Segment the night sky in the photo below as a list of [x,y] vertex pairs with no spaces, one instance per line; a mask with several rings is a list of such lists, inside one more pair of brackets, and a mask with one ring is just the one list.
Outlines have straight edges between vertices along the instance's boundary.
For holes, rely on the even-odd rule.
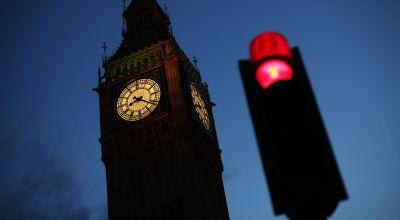
[[[231,220],[249,219],[253,220],[286,219],[285,217],[274,217],[240,77],[237,60],[248,58],[248,45],[255,35],[264,31],[277,31],[287,36],[290,44],[300,48],[350,199],[341,203],[331,219],[400,220],[400,75],[400,2],[396,0],[337,0],[333,1],[291,0],[234,0],[226,1],[206,0],[198,1],[158,0],[161,5],[167,4],[175,37],[188,56],[197,56],[203,80],[208,83],[212,100],[218,105],[213,109],[225,170],[223,177]],[[45,220],[50,219],[105,220],[107,215],[105,169],[100,159],[98,95],[91,90],[97,85],[97,69],[101,64],[101,45],[104,40],[109,46],[108,54],[113,53],[121,41],[121,3],[117,0],[71,0],[65,1],[43,0],[0,1],[0,4],[0,132],[0,220],[18,219]]]

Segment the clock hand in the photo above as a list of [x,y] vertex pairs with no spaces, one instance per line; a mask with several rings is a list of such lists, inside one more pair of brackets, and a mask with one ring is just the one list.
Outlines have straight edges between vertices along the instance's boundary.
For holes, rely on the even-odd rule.
[[143,96],[138,97],[134,96],[133,99],[133,101],[128,105],[131,106],[136,102],[141,101]]
[[142,98],[141,96],[139,101],[142,101],[150,104],[155,105],[158,103],[154,101],[148,101],[143,99],[143,96]]
[[139,100],[147,103],[154,104],[151,102],[147,101],[143,99],[141,99]]
[[135,97],[133,98],[137,100],[134,100],[134,102],[138,102],[142,100],[143,100],[143,96],[138,96],[140,97]]

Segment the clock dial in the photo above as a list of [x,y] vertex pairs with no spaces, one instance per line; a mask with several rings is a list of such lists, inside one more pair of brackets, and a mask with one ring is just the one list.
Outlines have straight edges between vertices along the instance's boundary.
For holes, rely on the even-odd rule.
[[196,112],[200,120],[204,126],[205,128],[210,129],[210,123],[209,114],[205,104],[202,98],[200,93],[197,88],[193,85],[190,85],[191,91],[192,100],[195,107]]
[[127,121],[137,121],[142,119],[148,116],[157,106],[160,100],[161,92],[159,85],[155,81],[151,79],[140,79],[130,83],[123,89],[118,98],[116,104],[116,108],[119,116],[123,119]]

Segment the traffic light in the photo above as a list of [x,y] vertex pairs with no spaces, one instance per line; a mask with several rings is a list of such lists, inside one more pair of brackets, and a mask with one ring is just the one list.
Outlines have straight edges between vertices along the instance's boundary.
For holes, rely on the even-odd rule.
[[257,36],[252,42],[250,48],[251,59],[239,61],[241,75],[258,144],[275,214],[285,214],[291,219],[324,219],[333,213],[339,201],[347,199],[347,195],[320,113],[299,52],[298,48],[290,49],[288,42],[280,33],[268,32]]
[[291,49],[290,51],[289,45],[285,38],[281,34],[277,33],[266,32],[261,34],[255,38],[252,42],[250,46],[250,57],[252,65],[256,67],[256,72],[255,76],[260,85],[265,89],[266,89],[274,83],[283,80],[291,80],[293,75],[293,71],[290,62],[292,58]]

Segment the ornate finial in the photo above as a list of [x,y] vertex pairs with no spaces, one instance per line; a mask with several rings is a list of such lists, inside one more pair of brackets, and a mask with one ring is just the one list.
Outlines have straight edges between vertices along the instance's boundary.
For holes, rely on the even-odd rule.
[[168,18],[169,16],[167,4],[164,4],[164,10],[167,16]]
[[98,85],[100,85],[102,81],[101,70],[100,66],[98,69]]
[[196,57],[197,56],[194,56],[192,62],[194,63],[196,70],[199,70],[197,65],[198,61]]
[[106,42],[103,42],[102,46],[103,50],[102,59],[103,57],[103,64],[104,64],[107,58],[107,52],[106,54],[107,50],[107,47]]
[[122,4],[123,10],[124,12],[126,9],[126,4],[127,0],[122,0],[123,6]]
[[[167,17],[170,18],[168,10],[167,4],[164,4],[164,10]],[[173,31],[172,24],[170,24],[169,27],[169,31],[173,37]]]
[[[126,31],[126,21],[124,16],[122,16],[122,34],[123,36]],[[124,13],[127,8],[126,9],[126,4],[127,0],[122,0],[122,14]]]

